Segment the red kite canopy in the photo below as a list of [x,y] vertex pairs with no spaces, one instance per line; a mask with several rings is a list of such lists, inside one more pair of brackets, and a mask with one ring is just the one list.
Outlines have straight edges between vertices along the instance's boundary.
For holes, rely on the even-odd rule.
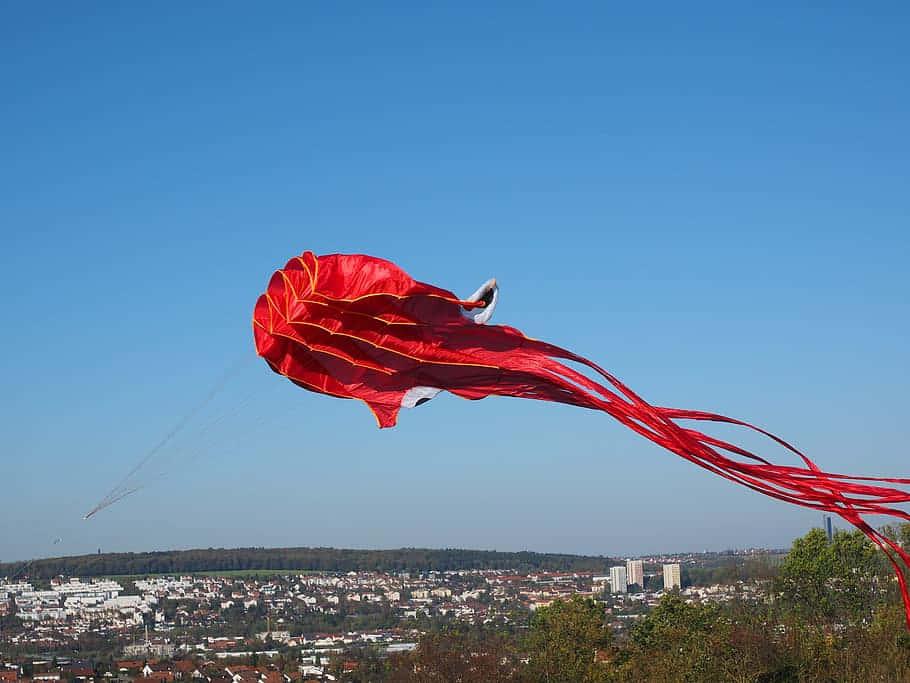
[[[886,554],[897,572],[910,629],[910,598],[897,556],[910,566],[910,557],[895,543],[865,522],[864,514],[884,514],[910,521],[910,515],[892,504],[910,502],[910,493],[866,481],[910,485],[910,479],[859,477],[823,472],[796,448],[768,432],[738,420],[713,413],[653,406],[593,362],[553,345],[527,337],[515,328],[486,324],[499,298],[495,280],[489,281],[465,301],[446,290],[414,280],[393,263],[365,255],[315,255],[307,251],[276,272],[254,309],[253,328],[257,351],[275,371],[303,388],[335,397],[360,399],[369,406],[381,427],[394,427],[400,408],[418,405],[444,390],[470,400],[492,395],[511,396],[558,402],[603,411],[650,440],[709,471],[777,499],[837,514],[864,532]],[[761,433],[793,452],[802,461],[800,466],[776,465],[744,449],[678,423],[682,420],[735,424]],[[568,360],[588,367],[603,379],[597,382],[559,361]]]

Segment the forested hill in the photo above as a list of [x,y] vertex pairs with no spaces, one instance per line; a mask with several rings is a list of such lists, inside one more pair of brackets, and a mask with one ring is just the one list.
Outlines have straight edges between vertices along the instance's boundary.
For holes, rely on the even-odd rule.
[[472,569],[517,569],[523,571],[560,570],[605,572],[614,562],[611,558],[527,552],[506,552],[454,549],[427,549],[407,548],[387,550],[362,550],[323,548],[262,548],[210,549],[137,553],[109,553],[34,560],[30,562],[0,563],[0,576],[27,575],[34,578],[48,579],[58,575],[87,577],[94,576],[151,574],[181,574],[194,572],[272,570],[278,572],[300,570],[339,571],[381,571],[385,572]]

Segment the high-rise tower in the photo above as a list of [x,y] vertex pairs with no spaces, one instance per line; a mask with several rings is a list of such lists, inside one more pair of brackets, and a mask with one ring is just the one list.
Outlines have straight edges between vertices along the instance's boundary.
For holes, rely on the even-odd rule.
[[615,566],[610,568],[610,573],[611,593],[627,593],[627,583],[626,566]]
[[626,562],[626,566],[627,580],[629,584],[636,584],[643,589],[644,584],[643,571],[643,561],[628,559]]
[[681,578],[680,565],[677,563],[663,564],[663,572],[664,590],[668,590],[681,587]]

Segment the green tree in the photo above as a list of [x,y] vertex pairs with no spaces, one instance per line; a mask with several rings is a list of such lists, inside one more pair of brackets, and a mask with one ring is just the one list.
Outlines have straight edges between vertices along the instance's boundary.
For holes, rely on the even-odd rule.
[[505,634],[484,631],[472,632],[451,631],[432,633],[423,636],[416,651],[405,657],[389,657],[389,673],[385,680],[389,683],[434,683],[438,682],[479,683],[517,683],[522,680],[519,676],[519,663]]
[[910,553],[910,523],[903,523],[896,526],[892,525],[885,525],[878,530],[886,536],[897,542],[905,552]]
[[820,529],[813,529],[805,536],[795,540],[789,555],[782,565],[773,585],[781,605],[784,609],[818,626],[826,624],[854,622],[869,618],[874,607],[882,602],[883,569],[882,560],[875,547],[862,532],[836,532],[832,542],[828,542],[826,534]]
[[584,683],[607,680],[608,671],[605,665],[594,660],[597,651],[605,651],[612,645],[612,632],[605,624],[603,606],[590,599],[574,595],[570,601],[557,600],[550,605],[537,610],[532,618],[530,631],[526,642],[531,680],[549,683]]
[[629,645],[617,658],[618,674],[621,680],[631,681],[650,680],[695,681],[710,680],[711,651],[715,647],[712,641],[718,637],[715,631],[720,621],[718,607],[696,603],[688,603],[676,592],[665,594],[658,605],[632,629]]

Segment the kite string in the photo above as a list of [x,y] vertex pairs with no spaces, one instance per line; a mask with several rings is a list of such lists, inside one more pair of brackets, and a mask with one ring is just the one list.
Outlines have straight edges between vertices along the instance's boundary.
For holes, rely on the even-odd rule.
[[150,449],[139,460],[129,471],[82,519],[88,519],[101,510],[142,488],[142,485],[131,488],[127,486],[127,482],[138,472],[177,435],[185,428],[190,421],[208,405],[224,388],[230,379],[234,377],[248,360],[244,357],[233,363],[228,368],[218,379],[202,400],[178,420],[176,424]]

